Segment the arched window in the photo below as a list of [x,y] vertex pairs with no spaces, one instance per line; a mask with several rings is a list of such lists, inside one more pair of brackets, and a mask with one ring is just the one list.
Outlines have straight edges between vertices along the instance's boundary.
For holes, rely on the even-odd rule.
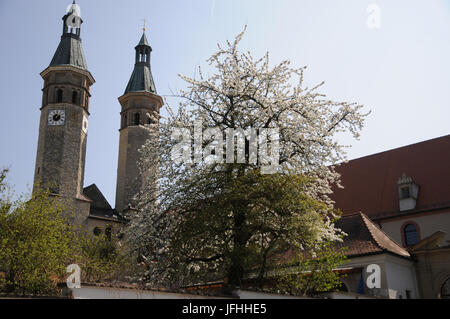
[[128,119],[127,114],[124,114],[123,121],[123,128],[126,128],[128,124]]
[[49,190],[51,194],[59,194],[59,187],[56,185],[54,185],[50,187]]
[[78,93],[77,91],[73,91],[72,94],[72,103],[74,104],[78,104]]
[[417,228],[415,224],[407,224],[404,228],[404,235],[405,245],[408,246],[415,245],[419,240],[418,232]]
[[56,102],[58,103],[62,103],[63,99],[63,90],[61,89],[57,89],[56,96]]
[[93,232],[95,236],[99,236],[101,233],[101,229],[99,227],[95,227],[93,231]]
[[448,278],[443,284],[441,288],[440,294],[442,299],[450,299],[450,278]]
[[140,115],[139,113],[135,113],[134,116],[134,125],[139,125],[140,123]]

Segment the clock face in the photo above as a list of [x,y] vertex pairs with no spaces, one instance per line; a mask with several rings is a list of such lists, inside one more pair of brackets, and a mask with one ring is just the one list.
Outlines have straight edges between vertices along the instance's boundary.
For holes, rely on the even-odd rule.
[[65,110],[52,110],[49,112],[48,119],[48,124],[52,126],[59,126],[64,125],[65,121]]

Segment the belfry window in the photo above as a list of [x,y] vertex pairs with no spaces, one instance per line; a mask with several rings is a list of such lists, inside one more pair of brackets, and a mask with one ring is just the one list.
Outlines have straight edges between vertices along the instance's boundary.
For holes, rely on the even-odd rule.
[[139,113],[135,113],[134,116],[134,125],[139,125],[140,123],[140,115]]
[[72,94],[72,104],[78,104],[78,93],[77,91],[73,91]]
[[63,90],[61,89],[57,89],[56,94],[56,102],[58,103],[62,103],[63,99]]
[[123,128],[126,128],[128,124],[128,119],[127,114],[124,114],[123,119]]

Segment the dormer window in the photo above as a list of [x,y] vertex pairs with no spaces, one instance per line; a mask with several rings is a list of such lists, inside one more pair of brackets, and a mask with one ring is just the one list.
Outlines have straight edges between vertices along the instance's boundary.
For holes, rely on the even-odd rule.
[[400,199],[403,199],[410,198],[410,194],[409,187],[407,186],[403,187],[401,187],[400,191],[401,195]]
[[404,172],[403,175],[399,178],[398,182],[399,205],[400,211],[412,210],[416,208],[416,202],[417,202],[419,186],[413,182],[412,178],[407,176]]

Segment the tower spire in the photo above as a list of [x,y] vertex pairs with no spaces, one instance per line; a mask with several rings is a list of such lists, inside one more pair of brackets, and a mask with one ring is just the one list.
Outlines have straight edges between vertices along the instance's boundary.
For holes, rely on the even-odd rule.
[[145,32],[144,30],[139,42],[135,48],[136,53],[135,58],[135,65],[134,69],[127,86],[125,90],[125,94],[129,92],[143,92],[156,93],[156,90],[151,71],[150,58],[152,49],[148,42]]
[[63,31],[60,43],[56,51],[50,64],[50,66],[71,65],[82,69],[87,70],[87,66],[81,42],[81,26],[83,22],[80,15],[80,11],[79,7],[74,0],[67,10],[66,14],[62,17],[63,23]]

